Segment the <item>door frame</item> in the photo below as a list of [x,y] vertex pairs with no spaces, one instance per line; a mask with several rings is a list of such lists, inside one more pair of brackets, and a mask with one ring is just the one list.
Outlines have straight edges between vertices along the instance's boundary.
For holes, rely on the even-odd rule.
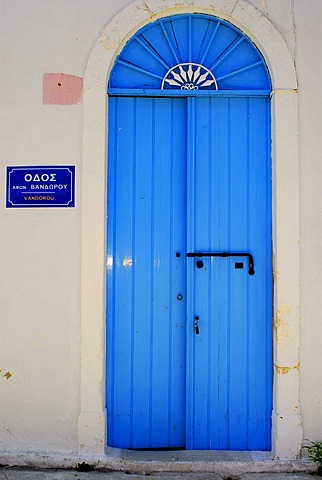
[[106,447],[105,383],[105,300],[106,234],[106,159],[107,125],[106,92],[107,78],[117,56],[128,39],[140,28],[155,19],[179,13],[204,13],[214,15],[230,22],[251,38],[266,60],[273,84],[271,107],[272,129],[273,268],[274,276],[274,364],[272,452],[275,459],[293,459],[298,456],[303,438],[299,396],[300,378],[299,372],[300,328],[299,301],[300,296],[299,267],[299,163],[298,140],[298,103],[296,73],[293,59],[283,38],[271,22],[246,0],[229,1],[215,0],[202,0],[202,6],[186,6],[191,1],[165,0],[136,0],[117,14],[102,32],[91,53],[84,78],[84,110],[81,214],[82,226],[80,369],[80,412],[78,420],[78,453],[108,456],[113,455],[113,449]]

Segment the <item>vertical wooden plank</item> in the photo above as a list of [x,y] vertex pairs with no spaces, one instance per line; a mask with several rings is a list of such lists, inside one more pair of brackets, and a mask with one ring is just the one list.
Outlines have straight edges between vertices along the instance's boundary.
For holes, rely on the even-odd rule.
[[[134,243],[133,263],[135,274],[135,281],[133,293],[133,356],[132,363],[133,367],[132,376],[133,401],[132,410],[132,446],[140,445],[148,447],[150,442],[149,425],[151,377],[150,375],[151,349],[150,341],[151,337],[150,306],[152,300],[150,284],[151,280],[151,257],[152,217],[151,210],[152,188],[152,128],[153,100],[149,98],[135,100],[136,104],[135,119],[135,150],[136,166],[133,179],[135,186],[133,200],[133,208],[136,216],[133,223]],[[127,225],[123,226],[127,231]]]
[[[212,334],[211,342],[214,353],[213,358],[213,370],[211,378],[212,383],[211,406],[211,449],[229,449],[229,378],[229,372],[230,332],[228,319],[230,314],[229,290],[230,272],[228,266],[227,259],[213,258],[211,265],[213,284],[212,295],[209,299],[214,324]],[[211,98],[211,104],[212,126],[209,133],[211,144],[213,163],[211,179],[212,189],[212,203],[211,229],[212,247],[218,251],[230,250],[230,226],[229,217],[230,193],[230,167],[229,163],[230,141],[229,117],[230,113],[230,102],[228,98],[217,99]]]
[[[170,388],[169,407],[170,411],[169,420],[169,443],[170,447],[185,446],[186,414],[185,408],[186,400],[186,296],[186,259],[184,255],[186,251],[186,233],[187,227],[186,223],[187,189],[186,181],[187,175],[187,148],[186,144],[187,134],[186,120],[187,116],[187,104],[186,99],[171,99],[171,108],[171,184],[171,243],[170,253],[171,263],[171,284],[170,288],[171,320],[171,330],[169,350],[170,364]],[[177,257],[175,252],[181,252],[181,256]]]
[[[227,320],[229,316],[229,305],[227,300],[229,293],[227,259],[203,257],[203,269],[196,268],[196,259],[189,259],[193,262],[194,294],[194,309],[199,318],[200,334],[194,336],[194,380],[192,388],[194,392],[193,419],[193,448],[204,449],[228,448],[228,440],[229,370],[228,356],[229,350],[229,326]],[[195,251],[226,251],[230,240],[230,224],[228,218],[230,195],[229,158],[228,99],[219,99],[213,104],[213,99],[196,99],[194,132],[195,136],[194,166],[195,174],[195,198],[193,215],[195,226]]]
[[[211,357],[212,351],[209,344],[209,340],[211,329],[211,321],[209,303],[209,297],[211,262],[211,258],[189,258],[193,267],[194,295],[194,310],[192,320],[196,315],[199,319],[198,324],[199,334],[193,331],[194,353],[194,380],[193,389],[195,393],[195,398],[193,408],[193,422],[194,428],[193,449],[209,448],[209,410],[210,394],[208,381],[211,369]],[[190,134],[195,136],[195,151],[191,160],[194,164],[194,193],[195,197],[194,208],[190,213],[194,218],[195,231],[194,236],[194,251],[207,251],[211,248],[210,241],[210,216],[211,208],[209,196],[210,192],[210,179],[209,172],[210,162],[209,135],[210,107],[208,98],[195,98],[194,127]],[[203,262],[203,268],[196,267],[198,260]]]
[[[252,280],[254,287],[250,292],[250,309],[253,320],[250,325],[249,338],[250,343],[249,358],[249,385],[257,385],[256,395],[250,391],[249,400],[249,449],[258,449],[269,450],[271,446],[272,377],[272,263],[271,210],[271,172],[270,149],[270,104],[268,98],[255,98],[249,100],[250,112],[249,120],[250,168],[250,216],[252,220],[252,227],[249,232],[250,240],[256,260],[255,267],[256,274]],[[262,222],[263,226],[261,230],[257,229],[258,222]]]
[[[109,192],[108,215],[109,219],[108,228],[107,316],[107,349],[108,353],[107,362],[111,385],[107,395],[108,405],[108,443],[112,446],[116,444],[122,446],[130,445],[131,423],[130,416],[125,416],[120,413],[126,410],[131,412],[132,344],[131,326],[132,312],[133,269],[124,266],[124,262],[130,262],[133,257],[133,210],[132,206],[133,190],[133,170],[135,162],[133,146],[135,142],[133,131],[135,104],[134,99],[112,99],[110,119],[113,127],[113,121],[117,132],[110,145],[110,163],[108,188]],[[130,199],[123,207],[122,200],[125,195]],[[123,225],[129,225],[128,231],[124,230]],[[117,372],[114,368],[117,362],[118,368]],[[118,339],[122,337],[122,343]],[[122,376],[118,372],[122,370]]]
[[[246,448],[247,426],[247,345],[248,340],[247,323],[247,285],[248,277],[245,273],[246,269],[236,270],[233,265],[237,261],[244,261],[244,258],[229,258],[231,280],[230,285],[230,316],[228,320],[230,324],[230,411],[229,440],[230,448],[234,450],[242,450]],[[248,211],[248,134],[247,130],[248,120],[248,98],[233,98],[229,101],[231,106],[230,115],[230,230],[230,247],[232,251],[248,251],[249,248],[247,234],[249,220],[247,215]]]
[[[192,258],[187,258],[187,266],[186,270],[187,278],[187,303],[186,326],[186,449],[194,449],[194,418],[195,392],[194,386],[195,384],[195,368],[194,364],[195,354],[194,331],[195,301],[194,264]],[[187,101],[187,196],[186,219],[187,230],[186,234],[187,242],[187,252],[193,252],[195,248],[195,155],[196,151],[195,138],[195,121],[196,99],[188,96]]]
[[267,188],[266,193],[266,271],[265,279],[266,283],[264,289],[266,292],[266,373],[265,377],[266,393],[264,412],[265,418],[264,422],[265,424],[265,444],[262,449],[268,450],[272,450],[272,421],[273,399],[273,291],[274,287],[273,282],[273,247],[272,232],[273,228],[272,224],[273,220],[272,211],[273,206],[272,193],[272,158],[271,147],[272,143],[271,136],[271,103],[270,98],[262,99],[263,109],[265,112],[265,138],[262,139],[265,144],[266,184]]
[[163,241],[163,233],[170,230],[170,207],[169,200],[165,202],[162,209],[163,196],[169,199],[170,193],[170,182],[169,159],[171,155],[171,143],[165,140],[162,144],[162,139],[169,139],[171,123],[169,117],[170,106],[168,101],[164,102],[155,99],[154,124],[153,128],[154,140],[154,190],[153,213],[154,229],[152,241],[154,250],[153,255],[153,262],[159,266],[153,269],[153,292],[152,313],[153,317],[152,360],[151,418],[151,437],[153,445],[167,445],[168,437],[169,411],[168,407],[169,389],[169,345],[168,341],[169,323],[169,283],[165,280],[169,278],[169,262],[161,261],[170,255],[168,242]]
[[[153,304],[154,331],[153,348],[152,421],[152,443],[157,446],[181,447],[184,443],[185,419],[184,393],[185,389],[185,296],[184,258],[175,256],[177,251],[183,252],[185,248],[185,220],[182,214],[186,204],[185,183],[185,150],[184,146],[186,130],[183,118],[185,114],[185,100],[156,99],[155,114],[155,164],[154,217],[154,281]],[[177,296],[181,292],[182,301],[178,301]]]
[[[113,263],[115,256],[115,199],[116,193],[115,189],[116,181],[115,163],[116,156],[117,142],[115,141],[113,145],[109,144],[109,150],[108,154],[110,161],[109,166],[108,177],[110,181],[108,185],[108,196],[109,200],[107,206],[108,217],[107,246],[107,271],[106,294],[107,306],[106,304],[107,340],[107,349],[108,353],[107,357],[106,376],[107,374],[106,382],[109,387],[106,393],[107,425],[107,435],[109,444],[114,444],[114,414],[115,410],[114,399],[114,373],[115,343],[115,326],[114,322],[115,314],[114,308],[115,302],[114,288],[115,284],[115,269],[113,269]],[[111,131],[114,131],[117,124],[117,98],[111,98],[109,102],[109,119]]]

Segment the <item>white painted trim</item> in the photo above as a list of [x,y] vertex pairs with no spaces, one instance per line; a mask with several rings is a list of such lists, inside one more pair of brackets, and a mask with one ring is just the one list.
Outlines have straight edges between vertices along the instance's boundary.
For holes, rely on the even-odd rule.
[[107,79],[116,57],[126,42],[139,28],[158,18],[179,13],[195,12],[211,14],[226,19],[247,34],[262,53],[268,65],[273,83],[272,106],[273,213],[273,238],[275,286],[275,330],[274,353],[275,374],[274,387],[273,438],[275,459],[289,460],[298,457],[302,441],[302,428],[299,395],[299,331],[300,325],[299,308],[299,189],[298,134],[298,108],[296,74],[292,57],[281,35],[265,16],[245,0],[136,0],[121,11],[106,27],[93,48],[85,73],[84,86],[83,172],[82,179],[82,266],[81,289],[81,389],[78,440],[79,454],[100,455],[111,455],[111,449],[106,449],[105,398],[105,305],[106,219],[106,91]]

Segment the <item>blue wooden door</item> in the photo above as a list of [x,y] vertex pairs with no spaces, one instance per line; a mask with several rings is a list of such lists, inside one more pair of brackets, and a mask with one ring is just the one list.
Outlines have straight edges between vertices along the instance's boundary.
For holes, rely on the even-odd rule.
[[[176,448],[199,449],[270,450],[272,345],[271,318],[272,313],[271,258],[271,189],[269,98],[257,96],[229,96],[188,97],[184,98],[110,97],[109,121],[107,299],[107,389],[108,445],[127,448]],[[222,252],[234,255],[217,256]]]

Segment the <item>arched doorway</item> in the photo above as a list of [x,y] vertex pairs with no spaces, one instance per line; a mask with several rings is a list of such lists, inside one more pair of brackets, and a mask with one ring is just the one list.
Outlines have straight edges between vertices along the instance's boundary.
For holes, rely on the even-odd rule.
[[108,445],[127,448],[161,448],[267,450],[271,448],[272,368],[271,154],[270,149],[270,80],[266,66],[259,52],[246,36],[227,22],[208,15],[188,14],[161,19],[141,29],[126,45],[117,59],[110,76],[109,94],[107,334],[107,389]]

